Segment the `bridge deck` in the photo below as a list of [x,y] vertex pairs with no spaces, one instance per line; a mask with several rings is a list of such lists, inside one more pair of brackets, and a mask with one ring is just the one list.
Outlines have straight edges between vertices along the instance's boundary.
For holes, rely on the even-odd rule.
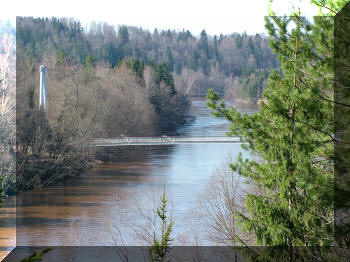
[[208,137],[209,136],[185,137],[170,137],[165,136],[161,137],[134,137],[112,138],[103,138],[93,139],[89,146],[116,146],[139,145],[162,145],[181,144],[202,143],[240,143],[240,137],[216,136],[217,137],[212,136]]

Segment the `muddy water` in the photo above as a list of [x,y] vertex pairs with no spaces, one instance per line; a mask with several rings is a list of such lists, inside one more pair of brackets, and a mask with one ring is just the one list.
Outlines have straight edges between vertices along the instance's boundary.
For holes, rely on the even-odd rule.
[[[152,228],[146,224],[147,218],[152,217],[154,201],[158,201],[161,192],[165,183],[166,192],[175,222],[174,228],[175,244],[185,244],[179,241],[189,235],[194,226],[201,227],[192,216],[198,202],[200,195],[209,179],[220,165],[228,159],[228,155],[235,156],[242,151],[240,144],[190,144],[151,146],[129,146],[124,148],[117,161],[104,164],[88,171],[81,179],[57,186],[25,192],[17,196],[17,246],[78,245],[90,246],[119,245],[122,238],[126,245],[143,245],[140,241],[140,234],[144,228]],[[224,136],[229,124],[226,120],[212,118],[204,100],[193,99],[191,103],[191,109],[188,117],[194,119],[171,135],[196,136]],[[7,208],[1,210],[0,218],[1,246],[12,245],[14,236],[14,198],[10,198],[7,202]],[[242,112],[253,112],[258,109],[254,106],[237,106]],[[212,243],[202,242],[207,245]]]

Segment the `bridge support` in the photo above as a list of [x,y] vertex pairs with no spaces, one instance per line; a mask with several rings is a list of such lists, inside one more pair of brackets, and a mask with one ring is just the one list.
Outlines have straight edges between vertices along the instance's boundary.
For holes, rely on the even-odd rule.
[[40,86],[39,105],[39,109],[44,111],[47,115],[48,110],[47,99],[47,95],[46,76],[46,67],[43,65],[41,65],[40,68]]

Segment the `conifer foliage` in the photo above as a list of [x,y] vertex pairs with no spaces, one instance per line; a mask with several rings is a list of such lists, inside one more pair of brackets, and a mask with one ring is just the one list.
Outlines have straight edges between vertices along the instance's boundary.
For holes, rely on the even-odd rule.
[[156,209],[157,216],[161,221],[161,234],[159,239],[154,235],[153,241],[153,245],[149,249],[150,261],[155,262],[161,262],[170,261],[165,259],[170,251],[170,247],[169,245],[172,240],[171,235],[173,229],[174,221],[171,216],[169,220],[167,213],[168,213],[167,201],[165,193],[165,185],[164,190],[161,198],[161,202],[160,207]]
[[[274,71],[270,75],[261,109],[253,115],[239,113],[236,108],[226,108],[224,101],[219,102],[218,94],[209,90],[207,97],[207,105],[212,109],[215,116],[225,118],[232,122],[228,135],[239,135],[244,143],[243,147],[256,156],[254,160],[245,160],[240,156],[232,169],[260,187],[261,192],[248,194],[246,201],[247,212],[234,214],[240,222],[241,229],[249,233],[256,239],[257,245],[284,247],[288,261],[295,261],[308,255],[315,259],[314,252],[306,254],[295,246],[329,246],[333,244],[334,222],[333,206],[334,194],[333,155],[334,141],[333,110],[334,106],[333,99],[332,49],[333,19],[316,20],[312,23],[300,15],[299,10],[290,16],[277,17],[273,14],[265,20],[270,39],[270,46],[277,55],[281,66],[281,73]],[[266,261],[271,255],[262,252],[254,258]],[[244,245],[243,241],[238,239]]]

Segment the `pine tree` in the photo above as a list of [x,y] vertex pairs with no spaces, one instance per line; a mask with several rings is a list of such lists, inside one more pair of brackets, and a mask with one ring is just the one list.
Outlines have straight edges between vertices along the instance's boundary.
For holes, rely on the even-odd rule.
[[[213,114],[218,117],[223,117],[232,122],[228,135],[239,135],[244,143],[243,147],[256,155],[258,160],[244,160],[240,156],[232,168],[253,183],[257,184],[263,193],[249,194],[246,198],[247,213],[238,213],[234,214],[240,222],[241,229],[255,237],[258,245],[280,247],[287,252],[279,254],[285,260],[293,261],[315,255],[302,253],[313,249],[297,249],[296,246],[330,246],[333,242],[334,225],[333,204],[334,199],[333,150],[334,137],[332,91],[333,76],[331,70],[331,59],[332,51],[327,38],[322,44],[320,35],[331,37],[333,29],[316,22],[312,26],[298,11],[291,16],[277,17],[273,14],[266,18],[266,28],[270,37],[270,45],[274,52],[278,54],[282,73],[272,71],[264,96],[266,101],[258,112],[252,115],[240,114],[236,108],[226,108],[224,100],[220,104],[218,94],[209,91],[207,105],[214,110]],[[254,255],[260,261],[274,260],[278,254],[274,248]],[[325,23],[332,23],[331,19]]]
[[[350,127],[350,88],[350,75],[348,63],[350,59],[350,33],[347,29],[350,25],[350,3],[345,3],[349,1],[338,0],[328,4],[327,15],[334,15],[334,8],[339,8],[346,4],[335,17],[334,49],[334,68],[335,79],[334,94],[336,101],[334,113],[335,115],[334,120],[336,140],[334,154],[335,164],[335,185],[334,189],[335,195],[335,236],[338,247],[350,247]],[[331,1],[316,1],[322,3]]]
[[120,43],[122,46],[128,44],[129,42],[129,35],[128,28],[125,26],[121,26],[119,29],[118,33],[118,37],[120,38],[121,43]]
[[167,66],[169,71],[174,71],[174,60],[171,50],[169,46],[167,46],[166,52],[166,56]]
[[214,45],[213,50],[214,48],[213,53],[213,54],[215,61],[220,61],[219,53],[218,48],[218,42],[216,34],[214,37],[214,42],[213,47]]
[[91,70],[95,65],[95,58],[89,54],[84,60],[84,64],[83,65],[86,70]]
[[202,31],[200,35],[199,48],[202,49],[207,58],[210,58],[210,52],[208,42],[208,37],[205,30],[202,30]]
[[164,185],[164,190],[161,199],[161,204],[159,208],[157,209],[156,214],[157,212],[157,216],[161,221],[161,232],[160,239],[158,239],[155,235],[153,239],[153,244],[150,248],[149,251],[150,261],[155,262],[164,262],[166,261],[166,257],[170,250],[169,244],[172,240],[170,236],[173,230],[174,221],[171,216],[170,220],[168,219],[167,210],[167,201],[165,193],[165,187]]

